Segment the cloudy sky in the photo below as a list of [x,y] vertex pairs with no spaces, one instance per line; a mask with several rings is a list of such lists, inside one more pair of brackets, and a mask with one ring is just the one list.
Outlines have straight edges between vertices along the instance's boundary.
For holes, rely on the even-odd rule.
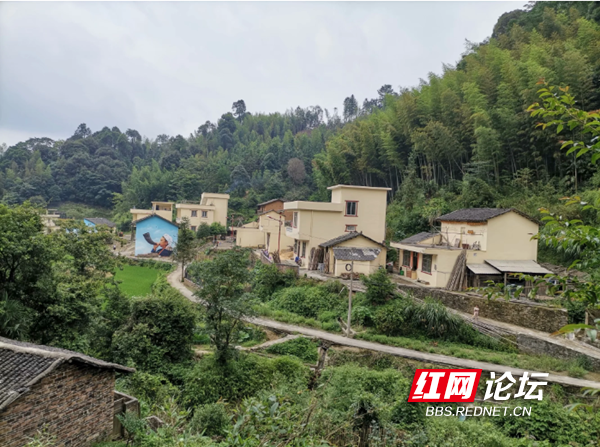
[[465,49],[465,39],[478,43],[489,36],[497,19],[502,13],[522,7],[526,1],[515,2],[287,3],[114,3],[0,3],[0,143],[12,144],[30,137],[67,138],[84,121],[94,132],[105,126],[137,129],[142,135],[152,138],[162,133],[188,135],[207,120],[216,121],[235,101],[243,98],[250,112],[282,112],[292,107],[318,105],[327,109],[341,108],[345,97],[354,94],[360,102],[376,96],[376,91],[382,84],[391,84],[394,88],[415,86],[430,72],[441,73],[443,63],[455,64]]

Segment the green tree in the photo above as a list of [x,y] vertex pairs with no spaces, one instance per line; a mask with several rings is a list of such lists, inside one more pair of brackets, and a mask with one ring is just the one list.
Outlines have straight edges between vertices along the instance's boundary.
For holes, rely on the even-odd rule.
[[253,295],[247,291],[250,280],[248,252],[238,249],[234,249],[219,253],[213,260],[192,264],[188,270],[194,281],[202,287],[195,293],[205,304],[204,321],[212,343],[215,347],[217,361],[224,366],[234,353],[231,343],[237,339],[237,335],[242,326],[243,320],[255,314],[252,309]]
[[197,241],[194,232],[189,227],[189,219],[184,218],[180,224],[179,223],[178,238],[177,243],[174,249],[174,259],[180,263],[182,271],[181,281],[183,282],[185,277],[185,266],[194,259],[197,248]]

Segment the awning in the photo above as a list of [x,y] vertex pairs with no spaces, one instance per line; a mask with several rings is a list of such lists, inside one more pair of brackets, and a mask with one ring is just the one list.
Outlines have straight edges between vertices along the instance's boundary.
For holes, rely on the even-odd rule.
[[413,245],[409,245],[403,244],[399,242],[390,242],[391,247],[409,251],[420,253],[425,253],[427,248],[430,248],[428,247],[418,247]]
[[502,273],[490,265],[488,264],[467,264],[467,268],[472,272],[475,274],[480,275],[499,275]]
[[486,260],[486,263],[503,273],[513,273],[536,274],[540,275],[551,274],[552,272],[536,263],[535,261],[531,260]]
[[336,259],[343,261],[372,261],[376,259],[381,252],[380,248],[351,247],[350,247],[334,247],[333,250]]

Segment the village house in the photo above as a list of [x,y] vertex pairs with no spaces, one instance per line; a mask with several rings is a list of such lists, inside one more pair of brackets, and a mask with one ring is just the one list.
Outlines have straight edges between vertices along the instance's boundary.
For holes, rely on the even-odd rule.
[[[385,229],[387,194],[390,188],[372,187],[345,185],[336,185],[328,188],[331,192],[331,202],[320,202],[298,201],[284,203],[284,210],[293,212],[291,224],[286,227],[286,235],[294,241],[294,254],[302,260],[303,265],[311,269],[318,269],[320,265],[324,268],[324,257],[325,251],[321,244],[325,243],[348,233],[361,233],[367,238],[359,239],[374,249],[381,248],[385,258],[385,249],[381,246],[385,239]],[[332,267],[336,261],[330,260]]]
[[210,224],[217,222],[226,227],[227,225],[228,201],[230,197],[228,194],[206,193],[202,193],[200,202],[184,202],[176,204],[176,222],[181,223],[184,218],[188,218],[191,231],[196,231],[202,223]]
[[280,212],[280,214],[283,214],[285,221],[291,221],[293,212],[290,210],[284,210],[284,203],[283,199],[276,198],[262,203],[257,205],[257,215],[260,215],[272,211]]
[[158,215],[167,220],[172,222],[172,218],[173,208],[174,202],[168,202],[152,201],[151,204],[152,204],[151,209],[138,209],[134,208],[129,210],[132,215],[132,222],[135,222],[141,219],[150,215]]
[[115,373],[133,373],[133,369],[96,359],[79,353],[57,348],[16,341],[0,337],[0,446],[5,447],[24,447],[41,431],[56,438],[54,445],[58,447],[73,447],[88,446],[100,441],[113,439],[122,435],[122,428],[115,415],[130,411],[139,414],[139,404],[136,399],[115,391]]
[[108,219],[104,218],[84,218],[84,222],[86,226],[94,228],[94,227],[99,226],[105,226],[111,229],[111,231],[116,228],[116,224]]
[[[406,277],[432,287],[446,288],[451,278],[453,270],[457,262],[466,262],[466,287],[476,287],[490,280],[507,283],[517,283],[516,274],[544,275],[551,272],[537,264],[537,240],[531,238],[539,231],[539,222],[523,213],[511,208],[473,208],[458,210],[442,216],[437,219],[441,224],[441,231],[420,233],[390,245],[399,250],[399,268]],[[466,259],[459,258],[463,252]]]
[[168,220],[157,214],[150,214],[138,220],[133,223],[132,239],[135,240],[135,256],[168,258],[172,256],[178,240],[179,226],[170,220]]
[[[323,272],[339,277],[343,275],[348,275],[350,271],[355,273],[356,275],[363,274],[368,276],[381,267],[385,267],[387,250],[385,245],[370,238],[361,233],[353,231],[344,234],[319,245],[320,248],[324,249],[323,260]],[[353,265],[348,263],[353,261]]]

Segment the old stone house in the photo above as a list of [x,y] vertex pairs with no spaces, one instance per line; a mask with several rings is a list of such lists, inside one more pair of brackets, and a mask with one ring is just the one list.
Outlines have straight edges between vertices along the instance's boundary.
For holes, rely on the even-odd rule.
[[16,341],[0,337],[0,447],[23,447],[38,433],[42,431],[55,438],[55,447],[68,447],[88,446],[95,442],[120,436],[121,428],[115,415],[127,411],[139,412],[139,405],[136,399],[115,391],[115,373],[134,373],[133,369],[96,359],[79,353],[57,348]]

